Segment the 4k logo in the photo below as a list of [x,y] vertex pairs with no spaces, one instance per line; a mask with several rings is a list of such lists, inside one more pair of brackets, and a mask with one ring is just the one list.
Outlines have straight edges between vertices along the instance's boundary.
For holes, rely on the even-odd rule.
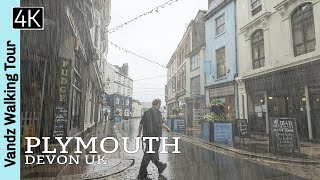
[[13,29],[30,30],[41,30],[45,27],[43,27],[44,21],[44,16],[43,7],[15,7],[17,8],[13,8]]

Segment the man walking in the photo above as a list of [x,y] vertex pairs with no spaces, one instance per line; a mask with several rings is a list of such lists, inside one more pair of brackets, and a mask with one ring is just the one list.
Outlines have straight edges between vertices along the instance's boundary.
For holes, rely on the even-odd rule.
[[[159,99],[155,99],[152,103],[152,107],[144,113],[142,118],[140,122],[138,136],[140,138],[142,129],[143,129],[143,137],[161,137],[162,135],[162,129],[168,130],[166,131],[170,133],[170,129],[164,124],[160,110],[159,111],[161,104],[161,100]],[[159,141],[153,140],[152,141],[152,150],[156,152],[154,153],[145,153],[150,149],[149,145],[149,141],[146,141],[146,146],[140,168],[139,172],[138,179],[144,180],[148,180],[147,175],[147,167],[150,161],[151,161],[157,166],[159,174],[161,174],[165,169],[167,165],[166,163],[163,163],[159,161],[159,156],[160,138]]]

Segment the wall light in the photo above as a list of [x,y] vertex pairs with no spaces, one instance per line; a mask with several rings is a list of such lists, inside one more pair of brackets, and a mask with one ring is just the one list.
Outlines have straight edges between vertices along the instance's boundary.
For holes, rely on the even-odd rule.
[[272,100],[274,98],[270,96],[270,97],[267,98],[270,100]]

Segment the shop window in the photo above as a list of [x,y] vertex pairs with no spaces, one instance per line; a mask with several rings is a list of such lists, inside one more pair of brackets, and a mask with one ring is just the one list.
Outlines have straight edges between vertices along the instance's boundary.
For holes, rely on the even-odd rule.
[[217,36],[221,34],[225,31],[225,16],[224,14],[222,15],[216,19],[216,34]]
[[216,51],[217,67],[217,74],[218,78],[222,78],[222,77],[226,76],[226,72],[225,57],[225,48],[223,48],[225,47],[221,48]]
[[116,104],[119,105],[120,101],[118,97],[116,97]]
[[252,16],[253,16],[262,10],[262,5],[261,0],[251,0],[251,8]]
[[313,15],[313,8],[311,3],[307,3],[300,6],[293,12],[292,17],[292,22],[293,42],[294,54],[296,56],[310,52],[315,50],[316,41],[315,36],[314,18]]
[[264,44],[263,30],[261,29],[260,29],[253,33],[252,38],[252,53],[253,69],[259,68],[264,66],[265,59]]

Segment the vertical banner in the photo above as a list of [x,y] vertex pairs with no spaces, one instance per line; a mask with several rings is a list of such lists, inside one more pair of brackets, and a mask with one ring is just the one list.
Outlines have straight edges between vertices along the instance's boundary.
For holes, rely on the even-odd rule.
[[63,137],[64,140],[67,135],[67,131],[68,113],[69,98],[70,90],[71,77],[70,79],[71,73],[71,64],[72,60],[61,57],[59,58],[60,64],[60,72],[57,86],[59,90],[57,95],[58,99],[56,106],[55,113],[54,124],[53,137]]
[[20,7],[20,0],[5,0],[1,1],[0,10],[0,60],[1,58],[0,87],[1,91],[0,96],[1,101],[0,106],[1,113],[0,136],[0,175],[1,179],[5,179],[16,180],[20,179],[20,30],[13,30],[13,7]]

